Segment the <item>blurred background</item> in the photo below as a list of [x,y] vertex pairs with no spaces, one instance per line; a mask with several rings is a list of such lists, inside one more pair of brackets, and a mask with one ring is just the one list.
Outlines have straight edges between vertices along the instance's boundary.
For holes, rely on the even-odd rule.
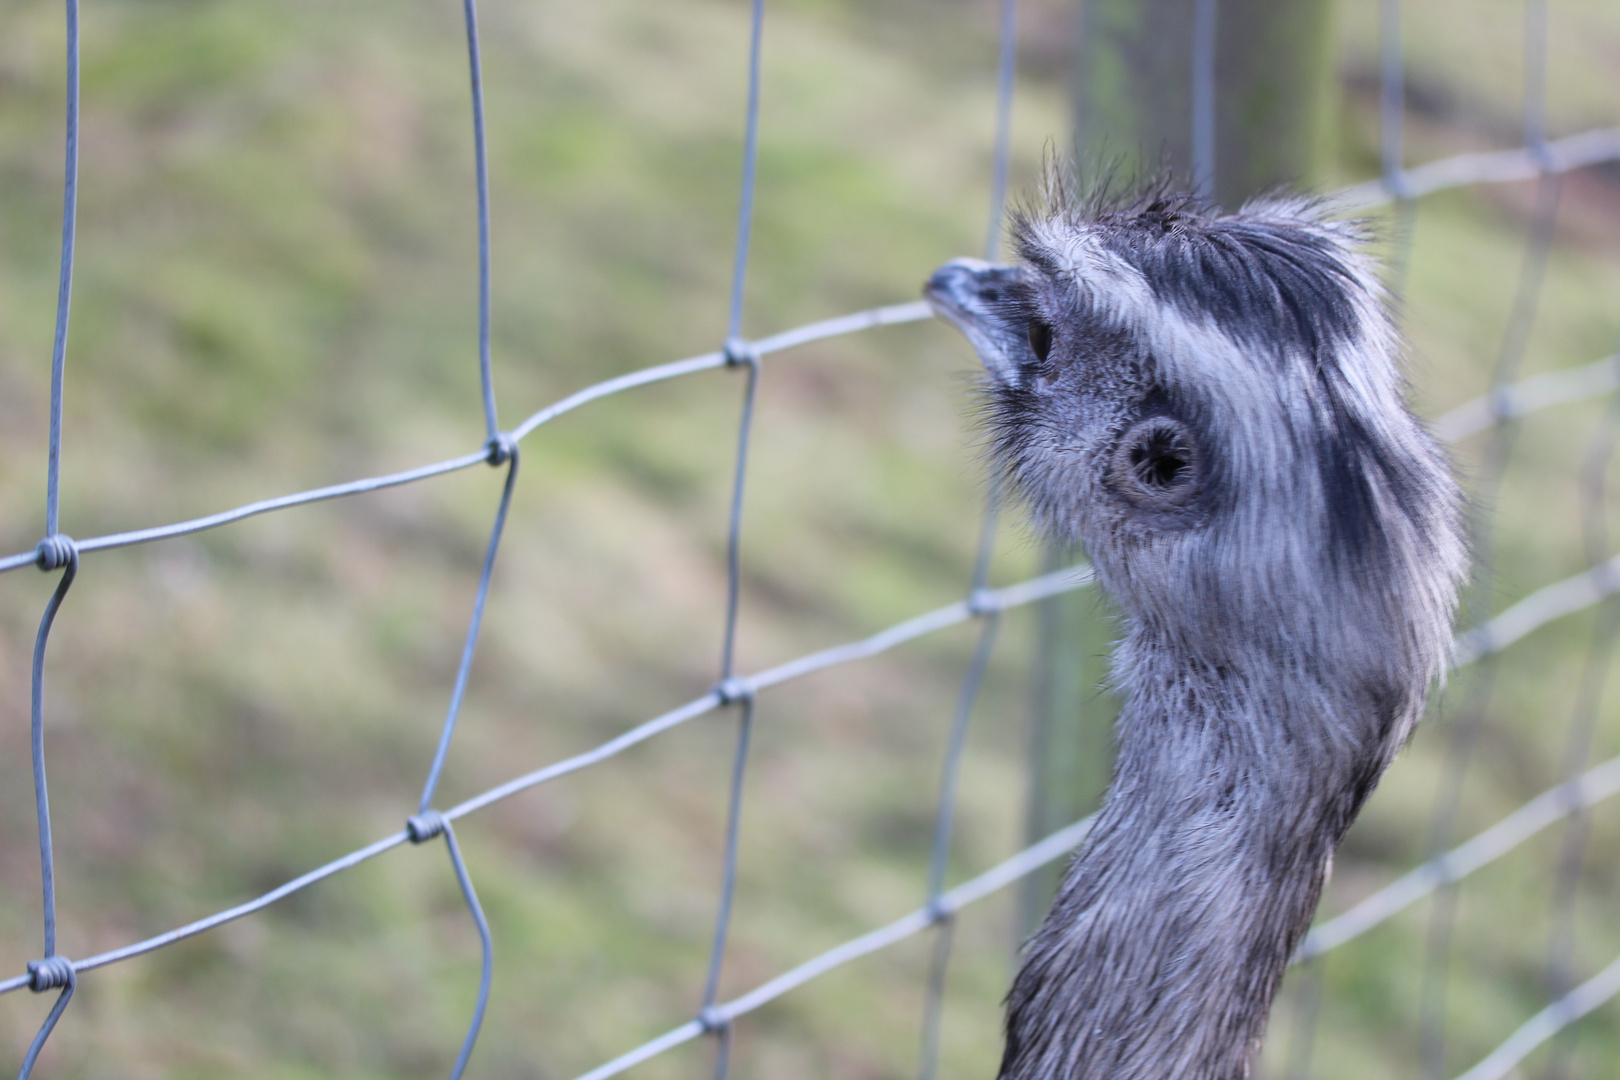
[[[471,130],[460,5],[412,0],[94,0],[85,6],[79,257],[66,380],[63,531],[83,537],[189,518],[255,499],[454,457],[481,444]],[[481,469],[138,548],[88,555],[51,639],[46,710],[63,953],[85,957],[247,899],[402,826],[438,739],[501,479]],[[749,8],[745,0],[489,0],[481,7],[493,213],[495,379],[505,425],[600,378],[715,349],[724,337],[741,154]],[[718,370],[616,396],[554,422],[530,438],[441,805],[592,746],[707,689],[717,676],[725,587],[725,524],[741,377]],[[983,249],[994,132],[998,5],[992,0],[770,0],[765,27],[758,198],[743,333],[753,336],[914,297],[935,265]],[[458,832],[496,939],[494,992],[473,1075],[568,1078],[692,1017],[713,923],[735,719],[721,712],[465,821]],[[441,1076],[459,1048],[478,978],[479,945],[442,853],[396,851],[218,931],[84,977],[37,1076]],[[828,341],[765,361],[744,522],[738,669],[748,673],[960,599],[968,586],[984,496],[968,345],[928,321]],[[976,628],[968,624],[761,697],[724,998],[922,903],[945,736]],[[1419,904],[1285,985],[1262,1070],[1331,1078],[1461,1073],[1549,1000],[1549,957],[1564,949],[1577,982],[1620,954],[1620,807],[1599,807],[1583,827],[1573,903],[1553,903],[1568,847],[1560,825],[1462,885],[1445,963],[1431,962],[1431,905]],[[1522,330],[1521,376],[1572,368],[1614,353],[1620,323],[1620,169],[1610,163],[1566,176],[1552,216],[1536,181],[1459,189],[1380,217],[1411,341],[1414,406],[1432,418],[1486,391]],[[1584,763],[1620,754],[1620,686],[1600,694],[1614,612],[1599,606],[1547,626],[1492,664],[1459,673],[1346,842],[1321,913],[1344,911],[1430,854],[1435,804],[1464,774],[1450,842],[1474,835]],[[961,881],[1094,806],[1108,775],[1107,608],[1085,592],[1008,615],[970,730],[950,876]],[[0,8],[0,553],[27,551],[40,535],[60,220],[64,34],[59,4],[14,0]],[[1504,440],[1483,434],[1455,448],[1491,532],[1469,622],[1606,558],[1617,506],[1593,484],[1613,447],[1610,403],[1597,399],[1536,413]],[[1218,71],[1286,56],[1306,120],[1222,120],[1222,146],[1284,147],[1282,168],[1325,190],[1379,175],[1377,4],[1310,2]],[[927,936],[829,974],[737,1024],[732,1075],[853,1080],[916,1074]],[[1522,145],[1527,73],[1522,0],[1425,0],[1404,12],[1406,162]],[[1045,156],[1155,143],[1149,120],[1114,117],[1105,46],[1119,3],[1064,0],[1021,0],[1011,191],[1032,193]],[[55,579],[24,569],[0,577],[0,969],[17,973],[41,952],[27,708],[33,633]],[[1051,875],[963,913],[945,1000],[941,1076],[993,1077],[1015,947]],[[1547,134],[1620,124],[1620,9],[1598,0],[1561,0],[1548,10]],[[1611,1003],[1523,1074],[1612,1078],[1620,1052],[1620,1012]],[[991,584],[1023,580],[1055,558],[1004,514]],[[24,993],[0,998],[0,1061],[19,1060],[50,1001]],[[702,1039],[639,1068],[648,1079],[709,1076],[714,1047]],[[1220,150],[1217,194],[1265,180]]]

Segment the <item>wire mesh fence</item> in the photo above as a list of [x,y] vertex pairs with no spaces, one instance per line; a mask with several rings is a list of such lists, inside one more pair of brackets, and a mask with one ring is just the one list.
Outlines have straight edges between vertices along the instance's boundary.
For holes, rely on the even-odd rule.
[[[957,912],[1060,859],[1084,839],[1089,821],[1076,821],[960,884],[948,884],[959,782],[970,719],[1005,613],[1090,585],[1082,563],[997,589],[989,584],[1000,492],[989,493],[974,567],[963,599],[871,635],[748,674],[736,666],[744,557],[742,521],[759,384],[771,357],[814,342],[932,317],[922,302],[893,304],[749,340],[742,333],[756,189],[766,4],[752,0],[741,178],[726,334],[720,349],[593,384],[504,428],[499,419],[491,353],[491,218],[478,21],[474,0],[463,4],[471,95],[478,247],[478,359],[485,442],[459,456],[405,471],[264,499],[190,520],[73,540],[62,530],[63,389],[74,272],[80,81],[78,2],[65,0],[67,44],[66,149],[59,288],[52,360],[44,535],[35,549],[0,558],[0,572],[33,568],[60,575],[37,632],[31,665],[30,734],[43,916],[42,944],[26,972],[0,981],[0,990],[59,994],[20,1064],[25,1078],[73,999],[80,977],[240,920],[398,847],[443,842],[482,955],[476,997],[451,1076],[468,1069],[488,1004],[498,941],[492,935],[455,829],[458,822],[509,797],[597,765],[703,715],[729,711],[736,719],[713,929],[701,994],[691,1017],[584,1074],[581,1080],[606,1080],[690,1041],[713,1039],[716,1076],[727,1075],[735,1021],[845,964],[925,933],[935,937],[922,1014],[921,1076],[940,1072],[944,997]],[[253,898],[169,931],[88,956],[71,957],[58,946],[55,852],[47,774],[46,658],[54,621],[68,599],[84,555],[178,538],[266,514],[416,483],[481,466],[505,470],[446,714],[416,807],[399,831],[308,871]],[[461,717],[519,472],[522,445],[540,426],[592,402],[655,383],[718,370],[735,372],[742,396],[726,521],[724,617],[715,682],[710,690],[583,753],[534,768],[445,808],[437,797]],[[1569,822],[1554,888],[1555,925],[1569,926],[1583,862],[1583,824],[1591,810],[1620,792],[1620,758],[1591,767],[1588,759],[1619,623],[1620,556],[1611,556],[1605,525],[1605,472],[1620,417],[1610,408],[1587,450],[1581,493],[1590,570],[1543,587],[1494,615],[1492,579],[1482,570],[1468,629],[1458,636],[1456,667],[1472,669],[1446,720],[1447,765],[1433,804],[1425,862],[1312,930],[1297,958],[1306,965],[1292,1023],[1275,1022],[1276,1039],[1287,1038],[1290,1076],[1309,1076],[1322,987],[1322,959],[1423,900],[1431,904],[1421,1014],[1425,1074],[1438,1079],[1453,1074],[1445,1033],[1460,882],[1561,822]],[[920,906],[903,917],[821,953],[733,998],[720,995],[735,898],[756,702],[764,691],[807,675],[873,657],[915,639],[971,621],[979,634],[948,727]],[[1620,384],[1615,356],[1549,374],[1520,378],[1553,243],[1563,176],[1620,157],[1620,127],[1548,138],[1544,85],[1548,62],[1547,5],[1529,0],[1525,26],[1527,85],[1522,149],[1454,156],[1408,167],[1402,137],[1404,98],[1399,4],[1383,0],[1382,176],[1337,194],[1347,213],[1393,205],[1400,221],[1392,275],[1399,295],[1420,198],[1452,189],[1532,179],[1538,192],[1518,286],[1487,395],[1445,413],[1433,426],[1443,439],[1487,438],[1484,466],[1472,480],[1480,505],[1490,506],[1510,464],[1517,422],[1529,414],[1613,392]],[[1601,610],[1589,645],[1558,783],[1485,831],[1458,843],[1459,804],[1490,708],[1499,654],[1544,625],[1596,606]],[[1567,932],[1549,944],[1545,977],[1547,1005],[1462,1076],[1467,1080],[1505,1077],[1544,1042],[1556,1047],[1550,1075],[1567,1066],[1569,1028],[1620,993],[1620,959],[1595,971]],[[985,255],[1000,253],[1017,57],[1015,0],[1000,0],[998,92]],[[1195,182],[1212,189],[1216,2],[1200,0],[1193,57]],[[1482,513],[1475,541],[1484,567],[1492,565],[1491,519]]]

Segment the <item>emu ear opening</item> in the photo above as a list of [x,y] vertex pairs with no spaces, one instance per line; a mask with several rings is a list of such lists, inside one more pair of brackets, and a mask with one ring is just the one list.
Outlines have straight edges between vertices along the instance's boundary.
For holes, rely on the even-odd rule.
[[962,258],[946,264],[933,274],[923,289],[924,296],[936,315],[955,326],[969,340],[990,376],[1004,385],[1017,386],[1020,380],[1019,365],[1030,358],[1035,347],[1025,318],[1018,314],[1018,291],[1024,287],[1023,271],[1017,267],[993,264],[978,259]]
[[1187,425],[1170,416],[1154,415],[1139,421],[1125,432],[1114,449],[1109,465],[1109,478],[1112,486],[1128,502],[1142,510],[1174,513],[1187,509],[1203,488],[1204,463],[1195,437]]

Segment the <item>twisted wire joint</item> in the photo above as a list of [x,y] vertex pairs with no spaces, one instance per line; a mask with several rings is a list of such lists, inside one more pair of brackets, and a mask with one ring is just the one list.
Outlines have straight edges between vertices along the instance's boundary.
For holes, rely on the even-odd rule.
[[47,572],[64,568],[77,559],[78,551],[75,541],[65,534],[56,533],[43,538],[36,547],[35,565],[41,570]]
[[449,824],[439,811],[431,809],[407,818],[406,827],[407,834],[412,844],[419,844],[443,834]]
[[731,1019],[719,1006],[711,1004],[703,1007],[697,1015],[696,1019],[701,1026],[705,1034],[711,1034],[723,1031],[731,1025]]
[[75,980],[75,969],[72,961],[65,956],[54,955],[41,959],[28,962],[26,966],[30,977],[29,988],[36,993],[68,986]]
[[996,613],[1001,610],[1002,604],[993,590],[982,587],[971,590],[966,601],[967,609],[973,616],[984,616]]
[[727,367],[757,366],[761,359],[754,343],[739,337],[727,338],[723,348],[723,352]]
[[499,433],[486,442],[486,462],[493,467],[498,467],[507,463],[517,454],[517,445],[514,439],[507,433]]
[[714,691],[718,696],[722,705],[728,705],[744,702],[752,702],[756,695],[756,690],[749,680],[734,676],[723,680],[714,687]]

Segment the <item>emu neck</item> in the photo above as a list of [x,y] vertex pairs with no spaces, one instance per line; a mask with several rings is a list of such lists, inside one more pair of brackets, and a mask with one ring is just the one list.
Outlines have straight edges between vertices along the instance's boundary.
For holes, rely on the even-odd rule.
[[1283,969],[1315,911],[1332,852],[1387,763],[1389,718],[1358,711],[1313,679],[1283,665],[1238,671],[1218,664],[1191,665],[1133,634],[1115,663],[1129,696],[1119,722],[1116,772],[1096,826],[1070,868],[1047,920],[1031,942],[1009,998],[1008,1039],[1001,1075],[1006,1080],[1238,1080],[1248,1076]]

